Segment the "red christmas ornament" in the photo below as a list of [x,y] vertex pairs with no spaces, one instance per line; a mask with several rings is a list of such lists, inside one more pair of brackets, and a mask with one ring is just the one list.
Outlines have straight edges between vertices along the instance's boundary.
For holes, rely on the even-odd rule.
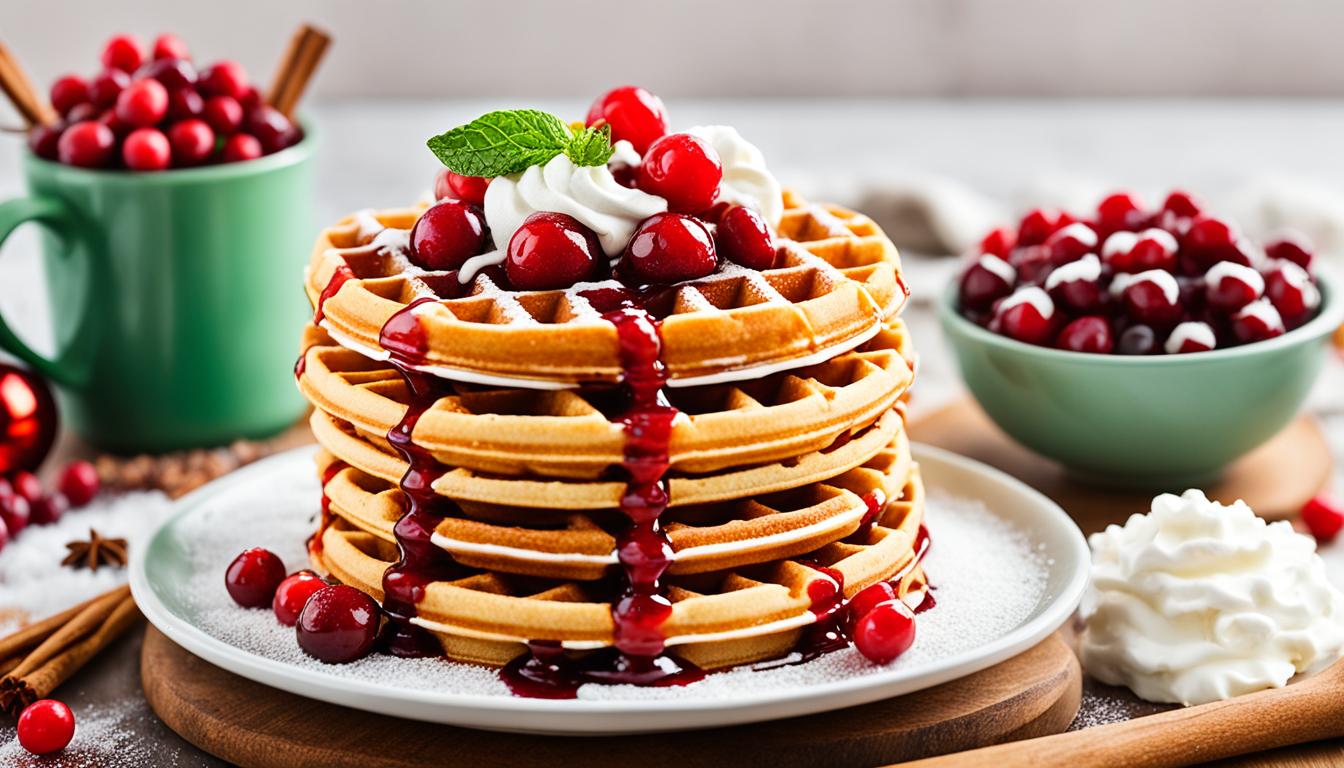
[[0,476],[19,470],[36,470],[51,449],[57,432],[58,420],[55,402],[45,381],[36,374],[9,364],[0,363]]

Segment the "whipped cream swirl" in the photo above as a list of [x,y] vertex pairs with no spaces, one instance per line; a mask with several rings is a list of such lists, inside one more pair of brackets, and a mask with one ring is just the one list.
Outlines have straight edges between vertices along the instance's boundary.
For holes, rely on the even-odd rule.
[[1138,696],[1151,701],[1200,704],[1285,684],[1294,674],[1316,672],[1344,653],[1344,594],[1330,584],[1312,538],[1296,533],[1287,522],[1265,523],[1242,501],[1226,506],[1210,501],[1197,489],[1178,496],[1167,494],[1154,498],[1150,514],[1132,516],[1123,527],[1114,525],[1089,538],[1093,553],[1092,583],[1081,607],[1086,623],[1079,653],[1086,671],[1104,683],[1129,686]]
[[[521,173],[496,178],[488,186],[484,202],[485,214],[496,248],[502,252],[507,251],[509,240],[530,214],[540,211],[560,212],[572,216],[595,233],[606,255],[613,258],[622,252],[637,226],[645,218],[667,210],[667,203],[663,198],[625,187],[618,183],[608,166],[578,167],[562,153],[541,166],[531,166]],[[634,165],[640,160],[628,141],[616,142],[612,163]]]
[[764,156],[757,147],[744,139],[734,127],[719,125],[692,127],[684,132],[702,139],[714,149],[721,161],[723,173],[718,200],[755,209],[773,229],[778,226],[783,215],[784,205],[780,184],[766,167]]

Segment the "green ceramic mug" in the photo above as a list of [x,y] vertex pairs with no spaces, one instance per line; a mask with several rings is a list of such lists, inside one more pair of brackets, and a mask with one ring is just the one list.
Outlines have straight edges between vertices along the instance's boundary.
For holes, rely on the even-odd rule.
[[49,359],[29,348],[0,316],[0,345],[59,385],[64,422],[93,445],[117,452],[158,452],[223,444],[235,439],[271,436],[295,422],[305,407],[291,379],[298,335],[309,310],[297,283],[313,237],[312,169],[315,139],[311,131],[298,145],[254,161],[150,174],[89,170],[57,164],[26,153],[23,164],[30,195],[0,204],[0,242],[25,222],[39,223],[58,353]]

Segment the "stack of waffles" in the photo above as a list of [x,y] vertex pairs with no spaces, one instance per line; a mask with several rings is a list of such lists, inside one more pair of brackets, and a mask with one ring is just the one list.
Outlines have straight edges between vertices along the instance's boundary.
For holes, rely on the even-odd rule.
[[805,655],[816,632],[848,597],[879,581],[889,581],[911,606],[924,598],[921,482],[904,428],[904,399],[916,371],[914,350],[899,314],[908,296],[894,247],[869,218],[838,207],[809,204],[786,192],[776,267],[761,272],[727,264],[708,277],[655,290],[633,291],[612,280],[552,291],[511,292],[488,269],[471,276],[418,269],[405,258],[407,233],[422,209],[357,214],[322,232],[306,274],[306,291],[316,310],[296,372],[300,388],[315,408],[310,424],[318,441],[324,512],[309,546],[314,567],[379,599],[389,618],[384,638],[393,652],[496,665],[577,660],[597,679],[656,683],[658,676]]

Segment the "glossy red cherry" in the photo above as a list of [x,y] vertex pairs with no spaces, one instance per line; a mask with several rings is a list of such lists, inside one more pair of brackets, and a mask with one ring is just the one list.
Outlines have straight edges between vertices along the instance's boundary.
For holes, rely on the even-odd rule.
[[129,169],[136,171],[159,171],[169,167],[172,157],[171,146],[167,137],[156,128],[146,127],[137,129],[129,134],[124,141],[122,148],[123,161]]
[[134,74],[134,80],[152,79],[158,81],[171,92],[183,88],[196,88],[198,81],[198,75],[193,65],[187,59],[160,59],[147,64]]
[[161,34],[155,41],[152,50],[152,56],[153,60],[172,59],[180,59],[185,60],[190,59],[190,53],[185,43],[173,33]]
[[774,267],[778,255],[773,236],[765,221],[755,210],[742,206],[731,206],[720,217],[715,234],[716,251],[725,258],[744,267],[757,270],[767,270]]
[[1132,228],[1143,218],[1144,205],[1137,195],[1130,192],[1118,192],[1107,196],[1099,204],[1097,210],[1098,222],[1102,229],[1111,231]]
[[174,164],[182,167],[199,165],[208,160],[215,147],[215,134],[208,124],[200,119],[188,119],[174,125],[169,129],[168,136],[171,145]]
[[52,699],[41,699],[27,706],[20,715],[16,725],[17,735],[20,745],[27,751],[35,755],[46,755],[62,751],[72,740],[75,730],[75,722],[73,714],[66,704]]
[[57,523],[68,509],[68,503],[63,495],[57,493],[45,495],[30,505],[30,525],[47,525]]
[[1235,230],[1229,223],[1217,218],[1202,215],[1192,220],[1191,224],[1181,241],[1180,258],[1181,268],[1188,274],[1201,274],[1214,264],[1226,260],[1242,262],[1242,258],[1236,256],[1236,242],[1239,238]]
[[301,570],[286,577],[277,587],[272,604],[273,610],[279,622],[287,626],[294,626],[306,602],[310,596],[327,585],[325,581],[311,570]]
[[1334,497],[1323,493],[1310,500],[1301,510],[1301,519],[1314,538],[1321,544],[1327,544],[1335,540],[1344,526],[1344,509]]
[[995,255],[1002,259],[1008,260],[1009,255],[1016,246],[1017,235],[1015,230],[1009,227],[999,227],[988,233],[981,241],[979,245],[979,252]]
[[60,115],[65,116],[76,106],[90,101],[89,86],[82,78],[72,75],[68,75],[60,78],[54,82],[50,90],[49,98],[53,107]]
[[715,202],[722,177],[722,165],[716,151],[704,140],[690,134],[681,133],[665,136],[655,141],[645,154],[637,173],[637,185],[643,191],[666,199],[670,210],[693,215],[708,208]]
[[31,507],[27,499],[17,494],[6,496],[0,496],[0,519],[4,524],[11,538],[17,537],[29,523],[31,512]]
[[220,60],[202,72],[198,82],[204,95],[209,96],[221,95],[241,99],[246,95],[250,85],[245,71],[241,65],[234,61],[228,60]]
[[1216,333],[1209,324],[1201,321],[1189,321],[1178,324],[1172,331],[1164,345],[1164,349],[1167,354],[1185,354],[1213,350],[1217,345]]
[[89,101],[99,109],[106,109],[114,106],[120,93],[131,83],[130,74],[118,69],[107,69],[98,75],[89,85]]
[[238,130],[242,122],[244,115],[243,108],[236,99],[228,96],[212,96],[203,103],[202,117],[219,136],[230,136]]
[[1149,270],[1133,276],[1123,289],[1121,299],[1127,314],[1136,322],[1151,326],[1166,328],[1172,326],[1180,320],[1183,310],[1180,301],[1180,288],[1173,275],[1161,270]]
[[235,602],[243,607],[262,608],[270,606],[279,585],[286,577],[286,571],[280,558],[273,553],[263,548],[254,548],[245,551],[236,557],[227,568],[225,577],[227,590]]
[[1228,261],[1224,261],[1216,264],[1209,269],[1204,278],[1206,288],[1205,292],[1206,300],[1209,306],[1223,313],[1235,312],[1263,295],[1265,290],[1265,281],[1261,274],[1246,266]]
[[1278,312],[1288,329],[1297,327],[1313,317],[1321,302],[1321,294],[1306,270],[1291,261],[1283,260],[1271,267],[1265,275],[1265,294]]
[[1075,319],[1061,330],[1055,344],[1062,349],[1071,351],[1098,354],[1109,354],[1113,351],[1114,343],[1110,326],[1107,320],[1099,316],[1091,315]]
[[1192,218],[1200,215],[1203,210],[1203,204],[1199,199],[1187,192],[1176,190],[1170,193],[1165,200],[1162,207],[1164,211],[1169,212],[1179,217]]
[[486,238],[486,226],[484,216],[479,208],[464,202],[446,199],[428,208],[417,220],[410,233],[410,260],[426,270],[442,271],[459,269],[466,260],[480,253]]
[[156,80],[144,79],[134,82],[119,95],[116,105],[116,115],[120,120],[129,125],[139,127],[154,126],[166,116],[169,104],[169,94],[164,85]]
[[117,115],[115,109],[105,111],[100,117],[96,118],[113,131],[115,137],[119,140],[136,128],[136,126],[120,119]]
[[113,155],[116,138],[114,132],[107,126],[97,121],[84,121],[72,125],[63,132],[58,142],[58,155],[60,162],[70,165],[91,168],[105,167]]
[[1158,269],[1175,272],[1177,266],[1178,244],[1174,236],[1165,230],[1158,228],[1149,228],[1138,233],[1125,259],[1129,271],[1136,272]]
[[28,471],[19,471],[12,475],[11,480],[13,492],[27,500],[30,504],[38,500],[44,493],[41,483],[36,475]]
[[244,119],[243,130],[259,139],[266,154],[271,154],[291,146],[300,140],[301,132],[287,117],[269,105],[262,104],[248,113]]
[[538,212],[529,215],[508,242],[505,269],[510,283],[519,290],[548,290],[564,288],[592,277],[604,255],[595,234],[576,219],[566,214],[550,212]]
[[101,60],[105,68],[114,69],[119,69],[129,74],[140,68],[144,61],[143,49],[138,39],[131,35],[119,35],[112,38],[107,42],[102,54]]
[[204,110],[204,99],[195,88],[182,88],[170,91],[168,111],[166,116],[167,120],[174,123],[189,119],[202,117]]
[[1116,350],[1119,354],[1128,355],[1148,355],[1156,353],[1159,348],[1156,334],[1151,327],[1139,324],[1128,327],[1121,333],[1116,346]]
[[1282,335],[1285,331],[1284,323],[1279,313],[1269,300],[1263,298],[1249,304],[1234,315],[1231,320],[1232,332],[1241,343],[1248,343],[1265,340]]
[[893,585],[886,581],[880,581],[865,588],[849,599],[847,607],[848,614],[847,623],[851,632],[858,621],[869,613],[879,604],[898,599],[897,593]]
[[1000,333],[1023,342],[1040,345],[1050,344],[1054,337],[1055,307],[1048,294],[1042,288],[1029,286],[1019,288],[997,306],[993,327]]
[[1310,274],[1314,266],[1314,251],[1305,237],[1299,234],[1293,233],[1283,236],[1265,246],[1265,253],[1268,258],[1289,261],[1304,269]]
[[1027,246],[1040,245],[1053,233],[1073,222],[1073,218],[1067,213],[1053,209],[1037,209],[1028,213],[1020,222],[1017,235],[1017,244],[1019,248]]
[[631,238],[622,257],[620,268],[624,279],[643,284],[660,284],[673,283],[703,277],[713,272],[717,266],[717,256],[713,241],[706,227],[698,219],[674,213],[661,213],[644,220]]
[[1108,302],[1109,295],[1102,285],[1102,268],[1099,260],[1094,254],[1087,254],[1081,258],[1054,269],[1047,278],[1044,284],[1046,290],[1054,301],[1077,313],[1094,313],[1100,311]]
[[31,151],[37,156],[47,160],[58,160],[59,156],[58,146],[60,137],[63,131],[63,126],[59,124],[42,124],[35,126],[30,130],[28,138],[28,145]]
[[336,585],[323,587],[310,596],[300,612],[296,626],[296,635],[299,646],[308,654],[326,663],[347,663],[363,657],[372,650],[378,633],[380,618],[379,606],[368,595],[350,586]]
[[893,600],[879,604],[856,622],[853,633],[855,646],[866,658],[877,664],[886,664],[894,660],[914,644],[916,632],[914,612],[900,600]]
[[1031,285],[1042,285],[1055,266],[1049,252],[1043,244],[1016,248],[1010,255],[1009,262],[1016,271],[1019,283]]
[[260,158],[263,154],[263,149],[259,140],[250,134],[236,133],[226,140],[221,151],[221,159],[225,162],[240,162]]
[[1048,251],[1051,262],[1057,266],[1076,261],[1086,254],[1094,252],[1099,244],[1096,232],[1085,223],[1077,222],[1060,229],[1051,234],[1046,240],[1043,247]]
[[636,152],[644,154],[651,144],[667,133],[668,119],[667,112],[660,98],[637,86],[624,86],[609,91],[592,104],[587,115],[586,124],[590,127],[600,120],[605,120],[611,127],[613,141],[627,140],[631,143]]
[[1012,291],[1016,280],[1016,270],[1006,261],[999,257],[986,252],[969,264],[962,274],[960,282],[960,302],[962,307],[981,311],[988,310],[994,302],[1009,295]]
[[436,176],[435,187],[435,199],[442,199],[450,198],[464,201],[479,206],[483,206],[486,192],[493,178],[464,176],[453,172],[445,168]]

